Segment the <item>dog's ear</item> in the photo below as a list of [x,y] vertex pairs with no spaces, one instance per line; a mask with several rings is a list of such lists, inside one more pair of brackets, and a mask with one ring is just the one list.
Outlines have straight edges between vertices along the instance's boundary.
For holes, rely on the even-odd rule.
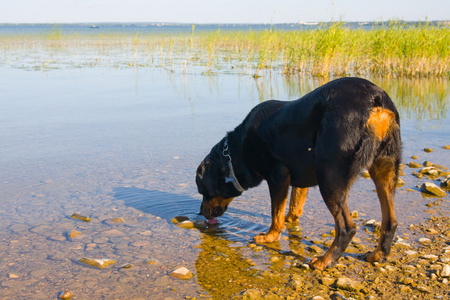
[[200,165],[197,170],[196,182],[197,182],[198,189],[201,194],[205,194],[207,192],[210,196],[214,196],[216,193],[218,181],[218,176],[219,178],[218,171],[219,171],[216,165],[213,161],[208,158],[206,158]]

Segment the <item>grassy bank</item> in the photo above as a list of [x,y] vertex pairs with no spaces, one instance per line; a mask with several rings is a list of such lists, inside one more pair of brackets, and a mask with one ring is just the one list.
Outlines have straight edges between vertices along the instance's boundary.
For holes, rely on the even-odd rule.
[[188,34],[127,34],[121,33],[95,34],[65,34],[56,28],[49,33],[38,36],[22,35],[0,37],[3,53],[9,60],[14,60],[14,55],[22,51],[34,53],[35,61],[43,63],[63,61],[67,61],[67,55],[76,56],[80,63],[100,64],[118,66],[163,67],[182,72],[195,72],[199,68],[204,73],[226,72],[250,74],[256,76],[262,76],[275,72],[281,72],[288,76],[296,74],[319,76],[369,75],[387,77],[427,77],[431,76],[450,77],[450,29],[425,23],[417,26],[408,26],[398,22],[392,22],[387,26],[375,27],[371,30],[345,28],[342,23],[336,23],[313,30],[289,31],[218,31],[197,33],[194,29]]

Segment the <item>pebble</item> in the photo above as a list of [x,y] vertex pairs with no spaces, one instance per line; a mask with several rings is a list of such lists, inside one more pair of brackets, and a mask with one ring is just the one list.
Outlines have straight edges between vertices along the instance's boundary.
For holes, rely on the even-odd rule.
[[450,277],[450,265],[446,264],[445,264],[442,269],[440,273],[441,277]]
[[443,188],[450,189],[450,175],[448,176],[441,182],[440,186]]
[[353,280],[349,278],[345,277],[341,277],[337,279],[336,286],[337,288],[345,290],[352,292],[358,292],[362,287],[360,283]]
[[194,276],[188,269],[184,267],[181,267],[173,271],[169,274],[171,277],[179,279],[183,279],[185,280],[193,278]]
[[319,253],[323,251],[323,249],[316,245],[310,245],[312,246],[308,247],[308,250],[313,253]]
[[120,217],[115,217],[109,220],[112,222],[115,223],[125,223],[124,219]]
[[425,182],[427,183],[423,183],[420,188],[421,190],[421,192],[433,195],[440,197],[442,197],[446,196],[446,194],[443,190],[438,187],[433,183]]
[[429,148],[424,148],[424,152],[430,153],[434,151],[433,149]]
[[60,293],[58,296],[59,299],[71,299],[73,295],[72,294],[69,290],[65,290],[65,291]]
[[68,238],[74,238],[78,237],[81,233],[81,232],[74,230],[72,230],[68,232],[68,235],[67,233]]
[[177,216],[173,218],[172,218],[171,222],[174,224],[177,224],[181,222],[189,220],[189,217],[185,216]]
[[450,150],[450,145],[446,145],[442,147],[443,149]]
[[90,217],[83,216],[78,214],[73,214],[71,217],[71,218],[80,220],[86,222],[90,222]]
[[156,259],[147,259],[146,262],[146,264],[150,265],[154,265],[159,263],[160,262]]
[[413,162],[411,162],[407,165],[411,168],[421,168],[424,166],[420,164],[421,163]]
[[111,259],[96,259],[86,258],[82,258],[78,261],[87,265],[100,269],[102,269],[106,267],[116,263],[117,262]]
[[425,255],[421,258],[432,261],[436,261],[438,260],[438,256],[431,254],[427,254],[429,255]]

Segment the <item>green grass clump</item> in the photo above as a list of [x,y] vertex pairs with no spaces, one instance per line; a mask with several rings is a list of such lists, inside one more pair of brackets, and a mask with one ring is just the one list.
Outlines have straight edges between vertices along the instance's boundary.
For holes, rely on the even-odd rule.
[[33,54],[36,62],[50,60],[62,63],[70,61],[81,66],[93,63],[112,66],[162,67],[181,72],[196,72],[200,70],[204,73],[226,72],[249,74],[257,77],[281,71],[284,75],[333,76],[364,75],[387,77],[449,77],[450,55],[450,28],[426,23],[412,26],[393,21],[386,25],[382,24],[376,25],[370,30],[348,28],[341,22],[325,24],[314,30],[283,31],[279,30],[253,31],[228,31],[196,32],[194,25],[190,33],[177,34],[109,33],[66,34],[56,27],[47,35],[34,36],[28,35],[0,36],[3,53],[11,62],[11,56],[21,52]]

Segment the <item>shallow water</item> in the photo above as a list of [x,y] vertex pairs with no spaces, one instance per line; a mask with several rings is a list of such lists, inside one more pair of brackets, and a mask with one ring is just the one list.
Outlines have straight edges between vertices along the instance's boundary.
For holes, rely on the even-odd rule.
[[[267,230],[270,223],[270,205],[265,184],[236,199],[217,225],[200,230],[181,229],[169,222],[174,216],[182,215],[201,220],[197,213],[201,203],[194,181],[196,167],[214,144],[241,122],[250,109],[262,100],[271,99],[293,100],[327,81],[323,79],[285,79],[279,75],[255,79],[251,77],[232,74],[208,76],[171,73],[164,70],[131,68],[119,69],[105,67],[55,70],[44,72],[2,67],[0,71],[0,110],[2,114],[0,121],[0,219],[0,298],[14,299],[19,297],[50,298],[69,288],[77,299],[151,297],[157,299],[215,295],[207,279],[204,258],[215,252],[237,253],[238,260],[250,257],[257,263],[253,269],[265,270],[268,250],[263,250],[264,255],[251,255],[246,245],[256,233]],[[426,160],[450,167],[450,154],[440,147],[450,144],[448,111],[450,103],[447,80],[375,80],[390,94],[401,113],[405,163],[409,162],[411,155],[419,156],[418,162]],[[398,235],[408,235],[408,224],[428,218],[421,209],[428,201],[417,192],[406,192],[424,181],[411,176],[412,170],[406,167],[403,178],[407,184],[398,190],[396,204],[400,223]],[[333,228],[333,222],[316,188],[312,188],[301,221],[303,244],[307,243]],[[350,210],[357,210],[361,219],[380,219],[379,206],[371,180],[361,179],[352,188],[349,200]],[[116,266],[103,270],[87,267],[78,262],[81,257],[110,258],[118,262]],[[188,281],[173,280],[167,274],[178,266],[185,266],[198,277]],[[282,239],[278,252],[295,250],[295,246]],[[90,216],[90,223],[69,218],[74,213]],[[73,229],[82,233],[79,237],[72,239],[67,235]],[[146,265],[145,260],[151,258],[159,260],[157,265]],[[126,223],[114,223],[107,220],[120,216]],[[117,268],[124,263],[134,264],[130,269]],[[433,153],[422,152],[424,147],[435,149]]]

